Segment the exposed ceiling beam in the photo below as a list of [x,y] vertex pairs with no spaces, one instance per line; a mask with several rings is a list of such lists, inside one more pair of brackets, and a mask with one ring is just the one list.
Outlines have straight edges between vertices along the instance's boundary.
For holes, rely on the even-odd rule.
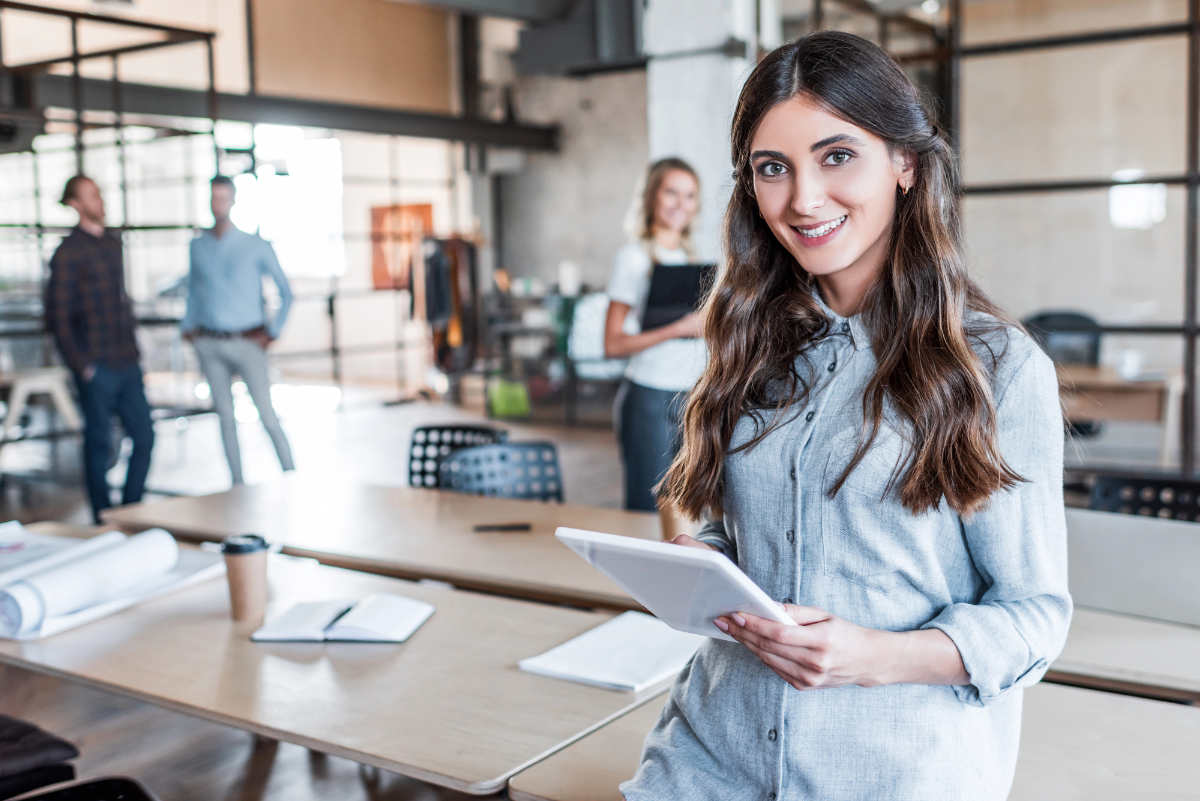
[[[499,122],[432,113],[274,96],[219,93],[216,98],[220,119],[254,123],[296,125],[440,139],[531,150],[557,150],[559,126]],[[208,93],[204,91],[130,83],[121,83],[122,112],[137,114],[203,118],[209,116]],[[38,107],[75,108],[71,76],[40,75],[32,78],[32,101]],[[113,111],[112,82],[101,79],[85,79],[81,81],[84,110]]]
[[531,22],[545,22],[562,18],[574,4],[574,0],[391,0],[411,4],[436,7],[460,13],[478,16],[491,16],[515,19]]

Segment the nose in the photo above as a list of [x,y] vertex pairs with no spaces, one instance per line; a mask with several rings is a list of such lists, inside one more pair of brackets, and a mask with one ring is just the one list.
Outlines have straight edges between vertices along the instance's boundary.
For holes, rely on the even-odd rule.
[[826,198],[823,183],[818,176],[797,171],[794,178],[791,208],[798,215],[809,215],[824,205]]

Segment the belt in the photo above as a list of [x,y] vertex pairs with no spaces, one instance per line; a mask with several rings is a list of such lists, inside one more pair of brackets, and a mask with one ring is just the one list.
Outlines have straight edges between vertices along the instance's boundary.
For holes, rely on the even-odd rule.
[[221,339],[229,339],[244,338],[259,333],[265,333],[265,326],[257,326],[252,328],[236,331],[221,331],[203,328],[197,329],[196,333],[198,337]]

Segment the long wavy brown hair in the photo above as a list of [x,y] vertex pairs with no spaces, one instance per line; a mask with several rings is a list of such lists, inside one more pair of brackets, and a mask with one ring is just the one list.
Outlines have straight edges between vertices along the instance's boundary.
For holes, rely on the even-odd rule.
[[[866,40],[840,31],[807,35],[770,53],[757,66],[742,89],[733,120],[731,140],[735,184],[723,224],[726,265],[704,304],[704,333],[710,360],[685,409],[682,447],[659,488],[660,494],[689,516],[721,511],[725,460],[737,420],[748,415],[756,422],[755,436],[732,452],[753,447],[787,419],[787,409],[805,401],[816,376],[804,355],[808,346],[825,334],[829,323],[813,296],[814,280],[777,240],[757,210],[750,161],[750,143],[761,118],[777,104],[803,94],[841,118],[882,138],[892,150],[913,155],[916,180],[907,195],[898,195],[888,254],[878,279],[866,293],[860,311],[878,364],[862,398],[864,423],[854,455],[828,494],[835,495],[874,443],[888,408],[910,446],[883,493],[897,486],[901,503],[915,514],[936,507],[944,500],[958,513],[969,516],[993,494],[1022,480],[1004,461],[996,444],[996,416],[988,369],[971,345],[994,340],[986,335],[1013,324],[966,276],[961,251],[956,195],[958,188],[956,158],[905,73],[884,51]],[[992,370],[1000,354],[988,348]],[[985,312],[968,320],[968,311]]]

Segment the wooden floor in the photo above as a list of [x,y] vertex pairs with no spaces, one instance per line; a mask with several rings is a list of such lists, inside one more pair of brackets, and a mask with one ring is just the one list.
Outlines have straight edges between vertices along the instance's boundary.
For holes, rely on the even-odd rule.
[[3,712],[29,721],[75,744],[82,754],[74,763],[79,779],[118,775],[136,778],[162,801],[461,801],[477,797],[444,790],[343,759],[320,754],[295,745],[261,739],[241,731],[158,708],[151,705],[0,664],[0,685],[3,689]]

